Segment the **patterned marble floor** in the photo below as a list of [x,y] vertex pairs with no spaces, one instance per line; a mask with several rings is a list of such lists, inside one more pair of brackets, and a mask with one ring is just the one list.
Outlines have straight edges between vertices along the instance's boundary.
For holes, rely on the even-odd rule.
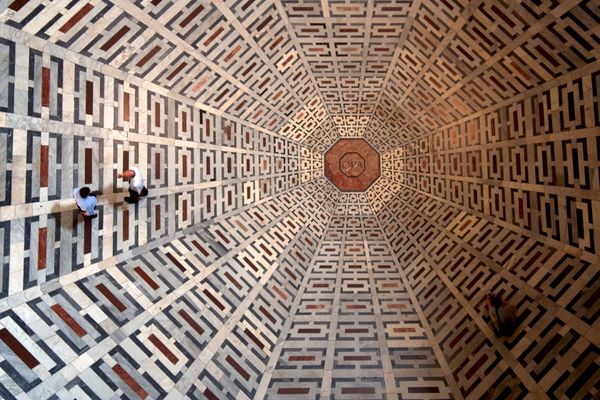
[[[531,1],[429,0],[308,1],[92,0],[0,0],[0,397],[8,399],[318,399],[596,399],[600,397],[600,71],[600,0]],[[338,138],[363,136],[381,153],[381,177],[363,194],[340,194],[323,176],[323,155]],[[483,299],[488,290],[509,298],[519,309],[519,329],[513,337],[499,338],[491,330]],[[123,203],[127,185],[114,175],[135,164],[144,171],[151,194],[135,207]],[[80,221],[70,191],[82,184],[101,191],[97,220]]]

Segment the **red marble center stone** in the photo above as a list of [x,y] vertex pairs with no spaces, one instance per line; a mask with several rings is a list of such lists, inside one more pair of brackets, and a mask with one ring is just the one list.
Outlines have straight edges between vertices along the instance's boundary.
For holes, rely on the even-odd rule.
[[324,160],[325,176],[342,191],[364,191],[370,187],[380,176],[380,158],[379,154],[372,146],[362,139],[340,139],[325,153]]

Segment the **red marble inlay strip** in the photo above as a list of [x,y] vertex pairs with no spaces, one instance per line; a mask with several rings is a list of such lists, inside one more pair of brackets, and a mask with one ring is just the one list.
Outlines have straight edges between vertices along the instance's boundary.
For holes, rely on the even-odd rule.
[[425,360],[428,358],[424,355],[400,355],[400,359],[405,360]]
[[182,132],[187,132],[187,112],[183,111],[182,114],[182,121],[181,126]]
[[162,352],[167,358],[171,363],[175,365],[179,360],[175,354],[156,336],[152,334],[148,337],[150,341],[150,342]]
[[95,286],[120,312],[122,312],[126,310],[126,306],[107,288],[104,284],[101,283],[97,285]]
[[161,46],[156,46],[142,58],[140,59],[136,65],[136,66],[141,68],[161,50]]
[[204,41],[203,45],[205,46],[209,46],[211,42],[217,38],[224,30],[224,27],[219,27],[208,39]]
[[204,10],[204,6],[203,5],[199,5],[199,6],[189,13],[187,17],[182,21],[179,23],[180,27],[185,28],[200,12]]
[[260,32],[272,19],[273,18],[272,15],[269,15],[262,23],[257,26],[257,32]]
[[133,269],[150,287],[154,290],[158,290],[159,286],[141,267],[137,266]]
[[475,363],[466,373],[465,375],[467,379],[470,379],[481,367],[488,359],[488,356],[484,353]]
[[288,361],[313,361],[315,360],[315,356],[313,355],[304,355],[300,356],[290,356],[288,357]]
[[182,200],[182,204],[183,214],[182,219],[183,221],[187,221],[187,208],[188,204],[187,203],[187,199],[183,199],[185,200]]
[[195,240],[192,240],[192,244],[206,257],[210,256],[209,255],[208,251],[203,247]]
[[129,240],[129,210],[123,210],[123,218],[122,237],[123,241],[125,241]]
[[154,123],[156,127],[160,127],[161,125],[161,111],[160,113],[161,108],[160,103],[156,102],[155,103],[154,122]]
[[519,218],[522,219],[524,218],[524,211],[523,200],[524,199],[520,198],[518,200],[518,208]]
[[254,263],[246,256],[243,259],[248,266],[252,268],[255,272],[258,272],[258,269]]
[[439,393],[439,388],[437,387],[411,387],[409,386],[408,388],[408,392],[411,393]]
[[166,253],[166,254],[169,259],[181,270],[179,271],[185,272],[186,270],[186,268],[180,263],[174,255],[169,252]]
[[129,168],[129,151],[125,150],[123,152],[123,168],[124,170],[128,170]]
[[88,13],[94,8],[91,4],[87,3],[75,14],[64,24],[62,26],[59,30],[62,34],[67,32],[74,26]]
[[261,349],[265,348],[264,347],[264,344],[248,329],[246,327],[245,332],[245,334]]
[[155,167],[154,171],[155,179],[160,179],[161,177],[161,156],[159,152],[155,153],[155,163],[154,167]]
[[183,154],[185,155],[182,155],[182,166],[183,164],[182,171],[182,177],[185,178],[187,177],[187,155]]
[[118,364],[115,364],[112,368],[113,371],[138,395],[140,399],[144,399],[148,397],[148,393],[140,386],[138,382],[136,382],[134,378]]
[[321,333],[321,329],[319,328],[300,328],[299,330],[298,328],[298,333],[302,334],[306,333],[307,334],[319,334]]
[[0,338],[23,362],[25,364],[31,369],[35,368],[35,367],[41,363],[36,359],[34,355],[29,352],[6,328],[0,329]]
[[229,62],[241,49],[241,45],[237,45],[224,59],[225,62]]
[[264,316],[272,323],[275,324],[276,322],[276,320],[270,312],[262,306],[260,306],[259,309]]
[[219,309],[223,311],[225,310],[225,306],[209,291],[206,289],[204,289],[203,292]]
[[244,11],[254,3],[254,0],[248,0],[242,7],[242,11]]
[[8,7],[11,9],[15,11],[19,11],[29,0],[16,0]]
[[38,239],[38,261],[37,265],[39,271],[46,268],[46,263],[47,241],[47,227],[42,227],[44,228],[39,228]]
[[220,400],[214,393],[207,388],[206,388],[203,393],[207,398],[207,399],[212,400]]
[[49,149],[47,145],[41,145],[40,148],[40,187],[48,187],[48,179],[49,157]]
[[276,286],[273,286],[273,289],[284,301],[287,300],[287,295]]
[[204,329],[184,310],[180,310],[178,313],[200,336],[204,333]]
[[92,81],[86,81],[86,101],[85,99],[86,107],[86,114],[91,115],[93,115],[93,105],[94,97],[93,99],[94,93],[94,86]]
[[92,149],[88,148],[87,147],[84,151],[84,183],[87,184],[92,183],[93,160],[93,153]]
[[130,94],[124,91],[123,96],[123,120],[125,121],[129,121],[130,119]]
[[279,36],[276,40],[273,41],[269,47],[272,50],[283,41],[284,37],[283,36]]
[[279,388],[277,392],[277,394],[286,395],[296,395],[301,394],[299,395],[305,394],[309,394],[310,389],[308,388],[295,388],[291,387],[289,388]]
[[187,66],[187,62],[183,62],[174,70],[173,71],[166,79],[170,81],[171,80],[186,66]]
[[352,334],[358,334],[365,333],[369,333],[369,329],[365,328],[347,328],[349,329],[345,329],[345,333]]
[[161,228],[161,221],[160,208],[160,204],[156,204],[155,207],[155,230],[160,230]]
[[101,45],[101,50],[106,51],[108,50],[120,39],[130,30],[130,28],[126,26],[124,26],[115,34],[102,46]]
[[496,6],[492,4],[491,9],[492,11],[501,18],[504,22],[510,26],[510,28],[514,28],[516,25],[513,21]]
[[225,272],[224,274],[228,279],[238,290],[242,290],[242,286],[229,272]]
[[45,67],[42,67],[42,82],[41,99],[41,103],[42,107],[47,107],[49,106],[50,98],[50,69]]
[[91,253],[92,241],[92,220],[88,218],[84,218],[84,241],[83,246],[84,250],[84,254],[88,254]]
[[[216,233],[225,243],[230,243],[230,240],[227,239],[227,236],[226,238],[221,230],[217,230]],[[255,269],[255,271],[258,271],[258,269]],[[245,260],[248,258],[244,258]]]
[[249,380],[250,376],[250,374],[240,365],[230,356],[229,355],[226,357],[226,361],[247,381]]
[[63,307],[59,304],[55,304],[50,307],[69,327],[72,330],[80,337],[84,337],[87,333],[84,328],[79,325]]

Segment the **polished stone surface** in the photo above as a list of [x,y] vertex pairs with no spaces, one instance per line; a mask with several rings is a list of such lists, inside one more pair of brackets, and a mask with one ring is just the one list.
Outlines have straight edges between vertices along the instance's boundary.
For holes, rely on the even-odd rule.
[[[367,400],[600,399],[600,77],[599,0],[540,1],[422,0],[317,1],[71,0],[0,0],[0,399],[329,399]],[[381,176],[363,193],[342,193],[324,175],[324,153],[340,138],[364,138],[381,154]],[[520,325],[512,337],[496,337],[484,301],[486,292],[499,293],[517,307]],[[336,161],[340,179],[360,181],[373,171],[363,153],[347,148]],[[135,206],[122,202],[128,186],[114,175],[134,165],[143,170],[150,195]],[[70,190],[82,184],[100,192],[97,219],[83,222],[76,213]]]
[[324,160],[324,174],[336,187],[343,191],[348,192],[350,191],[359,192],[367,190],[380,176],[381,172],[380,159],[379,153],[366,141],[362,139],[340,139],[325,153]]

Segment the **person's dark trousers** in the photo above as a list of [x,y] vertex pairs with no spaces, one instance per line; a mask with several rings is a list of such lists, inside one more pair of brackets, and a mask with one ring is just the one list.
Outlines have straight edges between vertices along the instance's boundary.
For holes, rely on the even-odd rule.
[[148,195],[148,191],[146,187],[142,188],[142,192],[138,194],[138,192],[134,190],[130,189],[129,190],[129,197],[125,197],[124,200],[130,204],[134,204],[138,202],[140,198],[140,197],[144,197]]

